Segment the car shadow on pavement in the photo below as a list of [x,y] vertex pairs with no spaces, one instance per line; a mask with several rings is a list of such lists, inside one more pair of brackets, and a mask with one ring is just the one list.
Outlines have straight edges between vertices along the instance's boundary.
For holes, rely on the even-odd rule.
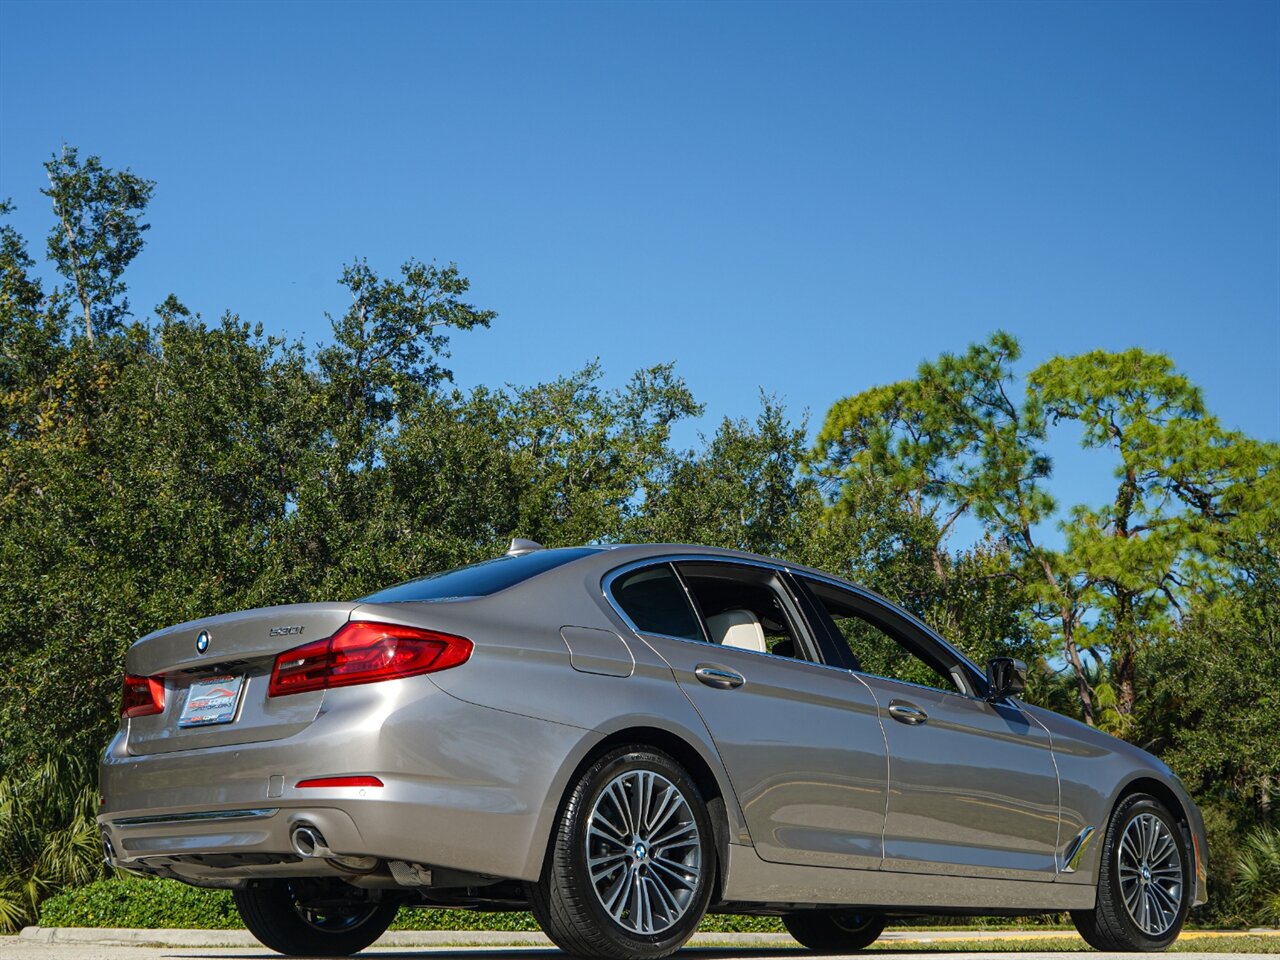
[[[361,952],[357,957],[366,957],[372,960],[476,960],[506,960],[511,957],[530,958],[565,958],[569,956],[558,949],[542,947],[462,948],[425,946],[420,948],[387,950],[374,947]],[[731,956],[736,960],[749,960],[812,953],[800,947],[752,948],[724,947],[698,947],[681,949],[675,956],[691,960]],[[281,956],[266,949],[258,952],[233,953],[221,951],[215,952],[198,952],[176,948],[165,956],[166,960],[264,960]]]

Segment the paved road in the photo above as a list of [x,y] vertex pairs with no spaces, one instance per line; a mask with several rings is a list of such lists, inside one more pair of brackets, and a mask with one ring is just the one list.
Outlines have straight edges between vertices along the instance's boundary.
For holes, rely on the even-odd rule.
[[[0,937],[0,960],[276,960],[279,956],[259,946],[246,931],[111,931],[27,929],[22,937]],[[549,946],[540,934],[392,932],[360,956],[390,960],[564,960],[564,955]],[[716,935],[698,935],[703,942],[680,951],[676,960],[797,960],[814,956],[799,948],[786,934]],[[927,954],[878,950],[873,956],[878,960],[1064,960],[1064,954],[1034,950],[1035,942],[1050,932],[1025,932],[1026,952],[941,952],[947,940],[993,938],[993,933],[890,931],[883,937],[889,947],[893,940],[932,940],[940,951]],[[1219,960],[1268,955],[1189,952],[1173,955],[1171,960]],[[1087,960],[1132,960],[1133,954],[1090,953]],[[107,936],[134,942],[102,942]],[[464,936],[468,946],[455,945]],[[705,943],[714,938],[717,946]],[[169,942],[156,944],[161,937]]]
[[[227,948],[194,948],[36,942],[6,936],[0,939],[0,960],[279,960],[279,955],[263,949]],[[563,960],[564,955],[552,949],[521,947],[499,948],[486,947],[471,948],[420,947],[416,948],[371,948],[358,956],[382,960],[513,960]],[[741,949],[729,948],[688,948],[677,954],[677,960],[788,960],[814,956],[799,949],[779,947]],[[1062,960],[1075,954],[1028,951],[1013,953],[895,953],[885,950],[871,954],[877,960]],[[1221,960],[1225,957],[1238,958],[1275,956],[1263,954],[1239,954],[1229,955],[1197,952],[1168,955],[1176,960]],[[1082,954],[1089,960],[1132,960],[1133,954]],[[856,960],[867,960],[867,954],[859,954]]]

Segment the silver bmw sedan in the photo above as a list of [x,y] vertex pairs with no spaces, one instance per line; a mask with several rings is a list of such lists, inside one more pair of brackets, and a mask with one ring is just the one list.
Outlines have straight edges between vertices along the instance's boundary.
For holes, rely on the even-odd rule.
[[799,942],[818,951],[857,950],[875,941],[889,915],[1069,912],[1086,941],[1104,950],[1160,950],[1174,942],[1191,906],[1204,902],[1207,848],[1201,815],[1176,776],[1154,756],[1078,722],[1020,701],[1026,666],[1002,657],[980,669],[928,626],[872,592],[814,569],[744,553],[678,544],[547,549],[516,540],[507,555],[388,588],[358,601],[268,607],[180,624],[142,637],[127,653],[120,729],[102,757],[100,832],[112,866],[232,891],[244,922],[263,944],[286,955],[349,955],[376,941],[401,906],[531,910],[552,940],[575,956],[653,960],[679,949],[707,912],[778,915]]

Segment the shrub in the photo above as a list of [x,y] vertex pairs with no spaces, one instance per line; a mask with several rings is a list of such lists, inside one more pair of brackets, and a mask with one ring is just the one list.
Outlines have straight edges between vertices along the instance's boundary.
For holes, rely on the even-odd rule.
[[1243,851],[1238,857],[1236,898],[1243,914],[1256,922],[1267,924],[1280,924],[1280,830],[1268,825],[1262,825],[1251,831],[1244,840]]
[[64,890],[43,903],[40,915],[40,925],[47,927],[84,927],[233,929],[243,927],[229,891],[199,889],[172,880],[137,878],[119,875],[78,887]]

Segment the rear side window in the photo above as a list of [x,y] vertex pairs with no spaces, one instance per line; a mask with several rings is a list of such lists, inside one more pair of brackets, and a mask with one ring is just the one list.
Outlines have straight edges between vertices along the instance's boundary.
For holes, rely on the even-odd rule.
[[613,598],[639,632],[658,634],[702,642],[704,638],[682,586],[669,566],[661,565],[646,568],[622,575],[615,580],[610,589]]
[[424,601],[486,596],[493,594],[572,561],[598,552],[598,548],[578,547],[540,550],[515,556],[509,555],[430,575],[393,586],[362,598],[362,602],[381,603]]

